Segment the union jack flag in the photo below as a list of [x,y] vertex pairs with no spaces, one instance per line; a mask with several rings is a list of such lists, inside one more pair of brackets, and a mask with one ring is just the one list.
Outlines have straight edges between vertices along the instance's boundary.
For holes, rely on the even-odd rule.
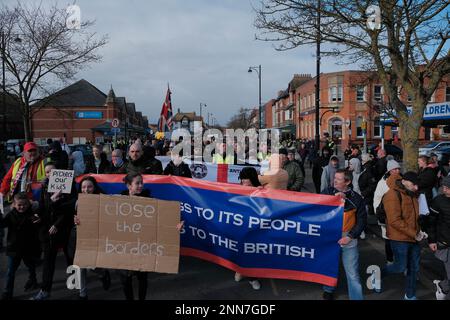
[[171,131],[172,127],[172,116],[173,116],[171,100],[171,92],[169,86],[168,87],[166,97],[164,103],[163,103],[161,112],[160,117],[158,123],[158,131],[162,132],[166,132]]

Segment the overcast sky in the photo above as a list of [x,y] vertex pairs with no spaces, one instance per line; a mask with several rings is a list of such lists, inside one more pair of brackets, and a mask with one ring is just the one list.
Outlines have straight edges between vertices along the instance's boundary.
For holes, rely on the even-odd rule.
[[[248,67],[262,65],[262,98],[263,102],[276,97],[278,90],[286,88],[294,73],[308,73],[315,74],[315,48],[306,47],[284,52],[277,52],[270,43],[255,40],[256,29],[253,25],[255,16],[251,4],[258,5],[257,0],[79,0],[75,2],[80,7],[82,19],[96,19],[96,24],[91,30],[109,36],[109,42],[100,52],[103,56],[102,62],[92,65],[90,69],[79,72],[77,79],[84,78],[107,94],[111,84],[117,96],[125,96],[128,102],[135,102],[137,109],[149,117],[150,123],[156,123],[166,92],[168,82],[170,84],[174,114],[179,107],[183,113],[195,111],[199,115],[199,103],[207,103],[207,108],[203,110],[204,117],[210,111],[221,125],[225,125],[232,115],[241,107],[253,107],[258,105],[258,78],[256,73],[247,73]],[[351,68],[337,65],[328,58],[322,60],[322,72],[329,72]],[[68,1],[57,1],[64,8]],[[15,4],[13,0],[2,0],[8,4]]]

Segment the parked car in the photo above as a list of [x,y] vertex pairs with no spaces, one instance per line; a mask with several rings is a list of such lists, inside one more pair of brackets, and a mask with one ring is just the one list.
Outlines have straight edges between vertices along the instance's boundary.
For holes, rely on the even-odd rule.
[[430,156],[431,153],[437,151],[438,148],[446,147],[450,147],[450,141],[434,141],[429,143],[424,146],[419,148],[419,155],[425,155]]
[[92,151],[92,147],[89,145],[83,144],[73,145],[75,144],[70,144],[69,147],[72,153],[75,151],[81,151],[83,154],[84,158],[93,154]]
[[446,164],[448,163],[450,156],[450,146],[444,146],[432,152],[437,155],[438,161],[443,163]]
[[[384,147],[385,150],[387,155],[392,155],[396,161],[402,161],[403,157],[403,150],[399,147],[395,145],[391,144],[385,144]],[[370,147],[369,152],[375,155],[376,154],[375,149],[377,146],[378,145],[374,145]]]

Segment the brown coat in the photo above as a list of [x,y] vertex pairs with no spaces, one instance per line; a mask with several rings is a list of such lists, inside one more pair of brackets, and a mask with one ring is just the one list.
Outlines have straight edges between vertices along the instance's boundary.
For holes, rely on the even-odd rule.
[[271,189],[278,189],[285,190],[287,189],[288,181],[289,176],[288,175],[287,171],[283,169],[275,169],[277,170],[271,170],[267,171],[264,175],[259,175],[258,178],[261,184],[264,188]]
[[[383,203],[386,213],[386,217],[387,221],[386,225],[387,229],[387,235],[389,239],[397,241],[416,242],[415,237],[420,229],[418,222],[419,212],[418,198],[408,195],[405,188],[396,183],[402,179],[397,176],[391,176],[386,180],[389,190],[383,197]],[[401,193],[401,205],[400,203],[397,191]]]

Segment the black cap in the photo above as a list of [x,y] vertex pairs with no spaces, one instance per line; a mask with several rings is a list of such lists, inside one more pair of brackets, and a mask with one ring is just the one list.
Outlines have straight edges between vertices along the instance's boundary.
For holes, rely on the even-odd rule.
[[411,182],[416,185],[418,185],[419,181],[418,175],[417,173],[412,171],[407,171],[409,172],[404,173],[402,177],[403,180],[406,180]]

